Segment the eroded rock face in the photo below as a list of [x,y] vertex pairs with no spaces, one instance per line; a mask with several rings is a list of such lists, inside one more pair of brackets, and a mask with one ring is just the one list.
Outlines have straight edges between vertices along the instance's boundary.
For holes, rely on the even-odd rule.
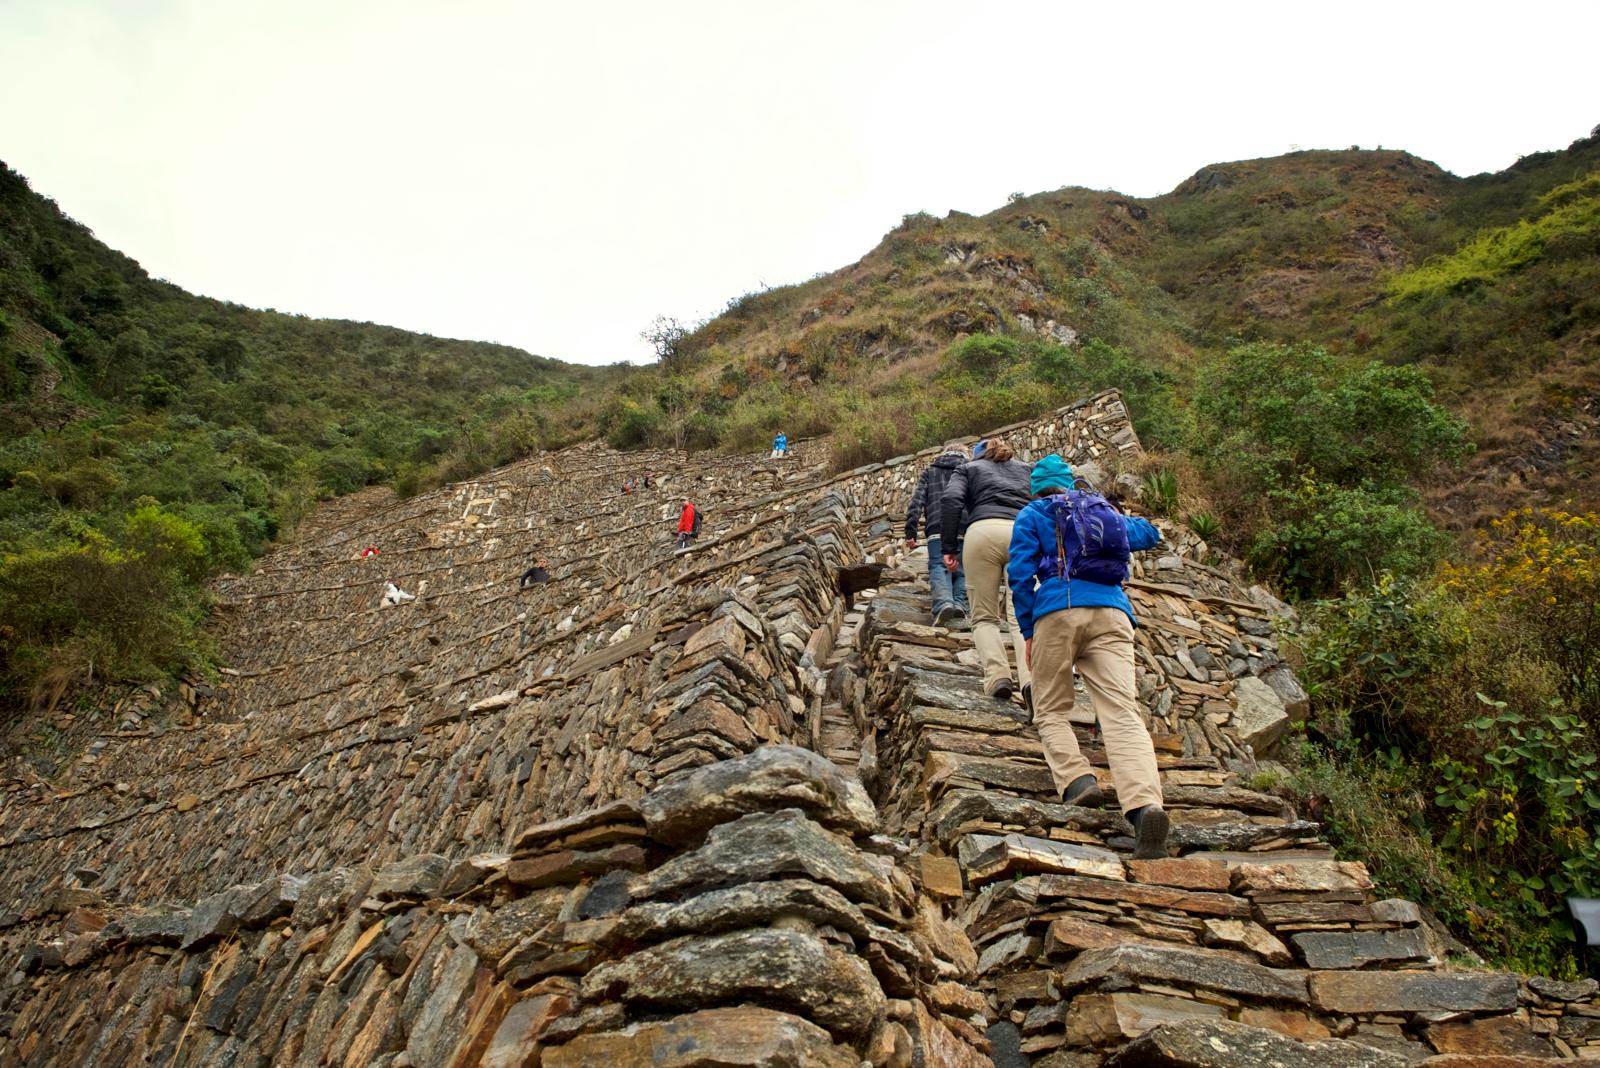
[[877,812],[859,781],[845,777],[835,765],[819,754],[792,746],[768,746],[742,757],[697,769],[657,788],[642,799],[639,806],[652,836],[665,843],[685,843],[718,824],[743,814],[787,808],[799,809],[823,825],[850,835],[871,835],[877,828]]
[[608,998],[666,1008],[691,1008],[747,999],[780,1007],[807,1017],[836,1033],[860,1040],[868,1036],[881,1018],[887,1001],[867,965],[810,935],[799,931],[762,929],[706,937],[694,936],[674,940],[593,969],[583,980],[582,990],[586,999]]

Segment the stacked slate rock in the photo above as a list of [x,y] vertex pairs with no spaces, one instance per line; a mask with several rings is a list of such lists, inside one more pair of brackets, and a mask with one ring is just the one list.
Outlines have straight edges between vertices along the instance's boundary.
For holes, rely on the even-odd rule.
[[[931,626],[920,566],[901,570],[896,521],[931,450],[830,478],[826,443],[801,443],[790,462],[615,453],[595,443],[560,451],[400,503],[379,490],[331,503],[251,575],[222,585],[223,684],[164,719],[142,698],[54,781],[22,768],[0,777],[0,1063],[489,1068],[529,1064],[969,1066],[1380,1065],[1499,1068],[1595,1056],[1600,1040],[1595,984],[1529,979],[1443,963],[1458,947],[1412,902],[1379,900],[1364,869],[1341,862],[1284,798],[1254,789],[1262,757],[1304,710],[1304,695],[1278,659],[1273,618],[1286,610],[1177,529],[1165,554],[1139,561],[1130,589],[1142,619],[1136,672],[1173,819],[1172,857],[1137,863],[1119,813],[1057,805],[1025,708],[982,696],[969,637]],[[1124,488],[1139,447],[1119,396],[1109,393],[1004,431],[1026,458],[1057,450],[1104,487]],[[684,496],[709,513],[701,540],[679,553],[670,530]],[[514,580],[536,550],[559,560],[551,582],[522,592]],[[658,489],[622,498],[617,486],[642,466],[668,472]],[[394,610],[374,604],[380,577],[396,578],[419,599]],[[877,812],[854,777],[794,744],[825,750],[869,784]],[[1079,739],[1102,775],[1105,758],[1084,715]],[[383,546],[378,566],[354,554],[373,541]]]
[[1113,804],[1093,810],[1059,804],[1026,710],[985,696],[962,638],[929,625],[921,584],[882,589],[864,612],[861,648],[869,675],[869,701],[879,712],[876,746],[898,776],[884,778],[879,799],[891,829],[919,842],[913,867],[920,885],[964,931],[977,954],[977,988],[989,1002],[991,1048],[1015,1057],[1010,1063],[1069,1068],[1115,1065],[1402,1065],[1436,1054],[1509,1053],[1547,1058],[1577,1052],[1563,1035],[1589,1035],[1589,1008],[1561,997],[1593,997],[1593,989],[1498,973],[1451,970],[1443,961],[1456,945],[1431,917],[1408,900],[1378,900],[1364,866],[1339,860],[1285,798],[1250,789],[1209,750],[1195,756],[1182,737],[1153,732],[1172,828],[1168,859],[1132,860],[1131,829],[1116,811],[1104,754],[1087,728],[1078,737]]
[[[673,855],[625,878],[614,873],[593,883],[577,907],[584,939],[608,959],[586,969],[570,1016],[554,1025],[542,1063],[548,1066],[661,1064],[661,1052],[692,1038],[697,1064],[855,1065],[877,1052],[941,1048],[946,1063],[976,1063],[982,1032],[970,1019],[983,1005],[947,980],[964,978],[971,961],[962,937],[939,918],[919,915],[913,884],[895,862],[893,844],[877,837],[876,813],[861,786],[811,751],[773,746],[681,776],[643,798],[639,807],[653,847]],[[942,1008],[966,1015],[941,1017]]]

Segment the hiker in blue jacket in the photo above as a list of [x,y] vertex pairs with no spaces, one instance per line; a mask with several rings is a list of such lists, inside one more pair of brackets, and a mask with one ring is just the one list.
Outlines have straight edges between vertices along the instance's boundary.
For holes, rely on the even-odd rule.
[[788,444],[786,434],[780,431],[774,439],[771,458],[785,458]]
[[1143,518],[1123,516],[1101,497],[1076,489],[1071,467],[1057,454],[1038,460],[1030,476],[1034,499],[1018,514],[1012,531],[1007,572],[1034,682],[1035,722],[1057,791],[1065,804],[1094,807],[1105,800],[1088,760],[1082,755],[1069,715],[1074,705],[1073,667],[1084,682],[1100,725],[1119,804],[1135,831],[1138,859],[1165,858],[1168,827],[1153,744],[1138,708],[1134,668],[1134,616],[1122,583],[1126,579],[1128,552],[1151,549],[1161,543],[1160,531]]

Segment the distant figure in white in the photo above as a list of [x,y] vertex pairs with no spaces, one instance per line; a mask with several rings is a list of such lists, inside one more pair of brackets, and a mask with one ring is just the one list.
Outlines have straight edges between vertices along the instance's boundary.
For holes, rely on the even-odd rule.
[[381,606],[392,606],[415,600],[415,595],[404,591],[391,582],[386,582],[385,589],[381,602]]

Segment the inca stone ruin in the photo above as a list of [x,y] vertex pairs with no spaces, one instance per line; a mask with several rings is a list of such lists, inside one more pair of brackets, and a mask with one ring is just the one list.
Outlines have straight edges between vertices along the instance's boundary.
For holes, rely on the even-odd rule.
[[[967,635],[930,625],[924,558],[903,556],[900,519],[928,453],[829,477],[825,443],[797,442],[786,460],[614,452],[594,444],[545,455],[405,502],[375,491],[331,503],[250,576],[220,585],[221,687],[188,689],[178,714],[122,718],[55,782],[8,765],[0,839],[0,1064],[470,1068],[474,1066],[1041,1066],[1508,1066],[1600,1057],[1597,988],[1482,970],[1414,903],[1379,899],[1363,865],[1335,859],[1315,824],[1262,786],[1260,767],[1306,709],[1306,696],[1277,653],[1271,596],[1244,587],[1190,535],[1165,522],[1166,547],[1135,562],[1139,692],[1156,741],[1173,828],[1170,859],[1133,862],[1129,827],[1116,812],[1058,805],[1024,706],[985,698]],[[1119,396],[1112,392],[1005,432],[1025,460],[1056,450],[1111,483],[1140,450]],[[686,496],[707,514],[700,541],[679,553],[671,531]],[[553,582],[520,591],[515,579],[538,553],[550,558]],[[620,495],[624,476],[665,471],[655,489]],[[1080,739],[1099,767],[1105,762],[1086,716]],[[380,606],[391,579],[418,599]]]

